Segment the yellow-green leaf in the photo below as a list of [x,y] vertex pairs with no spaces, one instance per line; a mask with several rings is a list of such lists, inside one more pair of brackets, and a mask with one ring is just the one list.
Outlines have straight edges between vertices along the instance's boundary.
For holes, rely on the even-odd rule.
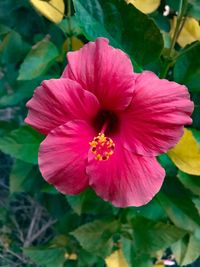
[[[181,32],[179,36],[177,41],[180,46],[183,47],[197,40],[200,40],[200,26],[198,22],[198,21],[193,18],[189,18],[189,16],[186,20]],[[175,16],[172,22],[171,33],[170,35],[172,36],[174,32],[177,20],[177,19]]]
[[200,175],[200,147],[196,140],[195,139],[191,131],[185,128],[184,133],[184,134],[179,143],[172,149],[168,152],[168,154],[171,159],[178,168],[182,171],[189,174],[196,175]]
[[30,0],[31,3],[36,9],[38,11],[44,16],[51,21],[55,23],[59,23],[62,19],[64,14],[65,5],[63,0]]
[[128,263],[127,263],[125,258],[123,254],[121,249],[117,250],[110,255],[111,256],[106,257],[105,261],[107,266],[108,267],[129,267]]
[[132,4],[138,9],[142,12],[146,14],[152,13],[152,12],[156,10],[160,4],[160,0],[127,0],[127,3],[131,3]]

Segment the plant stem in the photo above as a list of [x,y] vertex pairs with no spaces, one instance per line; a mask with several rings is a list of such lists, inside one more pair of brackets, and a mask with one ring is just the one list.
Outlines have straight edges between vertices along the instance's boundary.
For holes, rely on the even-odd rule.
[[67,12],[67,16],[69,31],[68,42],[69,40],[68,45],[69,43],[68,48],[69,51],[73,50],[72,43],[72,35],[71,37],[72,33],[71,20],[71,0],[68,0],[67,5],[68,3],[67,8],[68,8]]
[[173,57],[173,50],[177,40],[181,32],[185,22],[186,18],[185,19],[185,14],[187,10],[187,0],[180,0],[180,4],[177,18],[175,30],[173,35],[170,47],[168,52],[168,56],[166,60],[163,68],[160,75],[160,79],[161,78],[167,77],[166,76],[170,67],[174,60]]

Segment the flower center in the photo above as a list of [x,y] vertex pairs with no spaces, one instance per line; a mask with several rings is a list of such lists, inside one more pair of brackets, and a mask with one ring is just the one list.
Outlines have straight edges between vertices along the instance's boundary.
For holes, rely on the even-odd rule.
[[108,160],[110,157],[114,152],[115,145],[112,139],[108,137],[106,137],[104,133],[106,130],[108,126],[109,120],[107,120],[104,124],[102,129],[100,133],[90,142],[89,143],[91,147],[91,151],[95,156],[95,160]]

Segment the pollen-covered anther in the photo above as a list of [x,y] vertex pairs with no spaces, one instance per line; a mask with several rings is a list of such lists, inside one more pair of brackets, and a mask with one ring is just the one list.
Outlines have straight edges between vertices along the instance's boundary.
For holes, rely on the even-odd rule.
[[108,137],[106,137],[104,133],[99,133],[97,137],[93,137],[95,138],[90,142],[89,143],[91,147],[91,152],[95,155],[95,159],[98,160],[104,160],[104,161],[109,159],[112,154],[114,153],[115,145],[112,139]]

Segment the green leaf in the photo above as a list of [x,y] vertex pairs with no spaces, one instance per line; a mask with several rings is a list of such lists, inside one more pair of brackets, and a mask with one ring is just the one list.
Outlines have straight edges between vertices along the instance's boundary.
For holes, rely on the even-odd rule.
[[118,222],[114,220],[110,219],[105,219],[101,220],[97,220],[90,223],[85,224],[81,226],[71,233],[79,242],[82,247],[87,251],[96,255],[104,258],[106,256],[111,254],[112,244],[113,244],[111,238],[113,234],[117,231],[118,227]]
[[137,207],[133,207],[127,208],[125,213],[128,221],[138,216],[140,216],[144,217],[148,219],[155,220],[161,220],[166,218],[167,216],[164,210],[156,199],[155,198],[150,201],[150,202],[143,206]]
[[155,221],[151,220],[141,217],[134,217],[130,222],[130,233],[132,233],[132,240],[122,237],[122,246],[123,252],[130,266],[144,267],[148,267],[152,266],[151,257],[159,250],[165,249],[178,240],[183,237],[186,233],[186,231],[179,228],[173,225],[159,221]]
[[80,215],[83,213],[97,214],[99,213],[108,214],[110,213],[112,209],[112,205],[104,201],[97,196],[96,195],[93,190],[89,189],[87,190],[86,190],[80,194],[72,196],[68,195],[66,196],[67,198],[67,200],[73,210],[79,215]]
[[10,174],[9,181],[10,186],[9,187],[10,193],[19,192],[25,191],[24,190],[23,184],[27,176],[30,172],[33,166],[33,165],[20,160],[17,160],[15,161]]
[[43,136],[31,128],[27,126],[21,126],[21,127],[17,129],[12,131],[6,136],[0,139],[0,150],[6,154],[8,154],[16,158],[26,162],[36,164],[37,162],[38,154],[38,150],[40,143],[43,139]]
[[189,129],[191,130],[193,135],[198,143],[200,144],[200,131],[195,129],[191,129],[193,128]]
[[157,198],[162,206],[165,210],[172,222],[177,226],[183,229],[193,232],[197,229],[199,228],[200,224],[199,216],[198,212],[187,191],[178,180],[177,178],[173,177],[166,177],[161,191],[157,194]]
[[82,33],[80,28],[77,22],[77,20],[75,16],[71,16],[70,18],[63,19],[57,26],[61,29],[66,36],[72,36],[70,35],[76,36],[80,35]]
[[53,248],[34,247],[32,248],[24,248],[23,251],[26,256],[30,257],[31,260],[40,266],[51,267],[63,267],[63,265],[65,261],[65,250],[62,248],[53,247]]
[[42,81],[43,77],[39,78],[41,79],[34,79],[30,81],[17,81],[14,87],[15,87],[15,91],[13,93],[4,95],[0,99],[0,108],[4,108],[18,105],[22,100],[29,98],[33,95],[33,92],[35,89],[39,84]]
[[192,263],[199,257],[200,247],[200,238],[195,235],[191,235],[189,241],[185,255],[182,262],[181,261],[181,265],[185,265],[184,266]]
[[200,245],[200,240],[198,234],[194,234],[194,235],[187,236],[177,242],[173,244],[171,248],[177,262],[182,266],[184,266],[192,263],[199,257]]
[[163,48],[163,41],[161,33],[153,21],[149,17],[138,10],[131,4],[127,5],[124,0],[110,0],[106,1],[102,0],[73,0],[76,13],[75,14],[78,21],[82,28],[87,39],[93,40],[100,36],[108,38],[110,40],[110,44],[125,51],[125,52],[129,54],[137,71],[142,71],[138,64],[143,66],[151,62],[156,60],[159,56]]
[[177,1],[171,0],[165,0],[166,4],[170,6],[170,8],[174,10],[174,11],[178,11],[179,10],[180,2],[182,0],[175,0]]
[[176,82],[183,84],[185,84],[191,92],[200,92],[200,56],[199,58],[200,50],[200,42],[196,42],[188,46],[182,51],[180,56],[177,60],[174,69],[174,78]]
[[11,122],[5,121],[0,121],[0,137],[7,135],[11,130],[14,130],[12,129],[17,127],[17,126],[14,121],[9,121]]
[[58,56],[59,55],[58,50],[55,45],[51,42],[47,40],[44,39],[33,46],[29,53],[27,55],[20,67],[18,80],[30,80],[39,76],[45,73],[48,69],[54,62]]
[[200,198],[198,197],[193,197],[193,199],[192,200],[195,206],[198,211],[199,215],[200,213]]
[[179,171],[177,176],[184,186],[192,191],[194,194],[199,195],[200,195],[200,176],[190,175],[185,173],[181,171]]
[[[200,129],[200,94],[198,93],[193,93],[191,96],[191,98],[194,103],[194,110],[192,114],[193,124],[191,125],[195,128]],[[193,135],[195,135],[194,132]]]
[[146,267],[152,267],[152,261],[150,255],[149,255],[143,250],[140,251],[140,253],[137,253],[134,248],[133,243],[133,241],[131,241],[125,238],[122,238],[122,250],[127,261],[129,265],[129,266]]
[[158,160],[161,165],[165,170],[166,172],[166,176],[176,176],[177,172],[177,168],[167,154],[163,154],[159,156],[158,155]]
[[11,31],[13,30],[11,29],[5,25],[1,24],[0,25],[0,36],[8,33]]
[[133,237],[135,250],[139,252],[139,251],[143,251],[150,254],[150,253],[155,252],[161,249],[165,249],[178,240],[183,237],[186,233],[186,231],[168,223],[164,223],[160,221],[155,221],[157,222],[150,220],[140,217],[142,218],[137,218],[133,219],[132,223],[133,229]]
[[188,15],[193,17],[199,20],[200,20],[200,1],[198,0],[189,0],[189,2]]
[[96,266],[94,267],[103,267],[105,266],[104,261],[102,258],[98,257],[92,253],[88,253],[90,252],[83,250],[85,249],[81,249],[78,254],[78,258],[77,267]]
[[182,264],[181,263],[185,255],[187,249],[188,241],[188,235],[184,236],[184,237],[173,244],[172,243],[171,249],[176,260],[178,264]]
[[24,55],[29,47],[22,39],[22,38],[17,32],[13,31],[9,32],[8,32],[3,39],[2,43],[0,43],[0,60],[2,64],[15,63],[15,64],[20,60],[21,60]]

